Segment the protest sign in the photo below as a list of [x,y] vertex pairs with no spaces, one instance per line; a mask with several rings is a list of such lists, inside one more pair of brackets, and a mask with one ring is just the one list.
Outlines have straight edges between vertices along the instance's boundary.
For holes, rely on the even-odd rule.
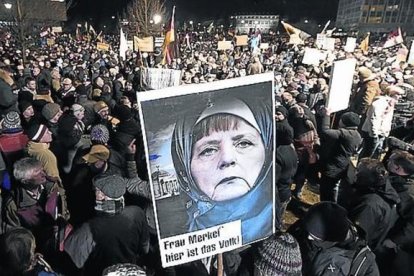
[[163,37],[155,37],[154,44],[155,47],[162,47],[163,43],[164,43],[164,39],[166,38]]
[[99,42],[97,42],[97,50],[108,51],[109,51],[110,47],[110,45],[105,43]]
[[345,47],[344,48],[345,51],[351,53],[355,51],[356,45],[356,38],[352,37],[348,37],[346,43]]
[[217,50],[227,50],[232,49],[232,42],[230,41],[218,41],[218,45]]
[[248,45],[248,36],[246,35],[239,35],[241,36],[236,36],[236,46],[244,46]]
[[335,38],[326,38],[324,43],[323,48],[324,50],[328,50],[332,51],[335,50],[335,42],[336,42]]
[[[190,262],[220,253],[230,251],[270,236],[275,230],[274,210],[275,202],[273,163],[274,165],[274,99],[272,91],[273,72],[264,74],[203,84],[174,87],[155,91],[137,93],[152,194],[163,268]],[[237,154],[237,159],[229,171],[225,166],[219,171],[216,162],[228,162],[221,158],[225,154]],[[220,131],[214,130],[215,126],[226,122],[219,120],[236,121],[239,127]]]
[[403,47],[402,47],[398,50],[396,60],[397,63],[403,62],[406,62],[407,60],[408,54],[409,52],[407,48]]
[[292,34],[290,35],[289,44],[293,44],[297,45],[304,44],[304,42],[300,37],[298,34]]
[[269,48],[269,43],[261,43],[260,45],[260,49],[265,50]]
[[324,46],[326,38],[326,34],[320,34],[322,33],[318,34],[317,35],[316,44],[317,48],[322,49],[324,48]]
[[327,108],[332,112],[337,112],[348,108],[353,82],[353,80],[356,64],[356,59],[347,59],[334,62],[332,70],[332,75],[329,86],[329,92],[327,102]]
[[127,47],[128,49],[133,50],[134,49],[133,44],[134,46],[134,41],[132,40],[127,40]]
[[48,35],[50,33],[48,31],[44,31],[40,33],[40,37],[44,37]]
[[181,74],[180,70],[165,69],[155,68],[143,68],[141,75],[141,85],[147,90],[152,90],[161,89],[174,86],[178,86],[180,84]]
[[325,55],[322,54],[320,50],[313,48],[305,48],[305,53],[302,62],[303,64],[312,65],[318,65],[320,64],[320,60],[322,60]]
[[136,36],[134,36],[134,51],[140,50],[142,52],[153,52],[154,50],[154,45],[153,38],[152,36],[148,37],[140,38]]
[[62,33],[62,27],[58,26],[60,27],[52,27],[52,32],[57,33]]
[[414,42],[412,42],[409,55],[408,59],[407,63],[408,61],[408,64],[414,65]]

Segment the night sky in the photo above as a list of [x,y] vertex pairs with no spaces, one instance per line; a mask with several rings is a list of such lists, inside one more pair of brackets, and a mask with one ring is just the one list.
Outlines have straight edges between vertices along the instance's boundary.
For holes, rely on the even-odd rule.
[[[323,23],[330,19],[335,19],[337,7],[339,0],[166,0],[166,8],[170,11],[173,5],[176,5],[176,16],[177,20],[190,20],[199,21],[203,20],[225,18],[235,13],[244,14],[252,13],[267,14],[278,14],[292,22],[302,19],[314,19],[319,23]],[[75,7],[69,12],[69,21],[81,21],[90,18],[97,24],[107,24],[112,15],[116,15],[123,10],[123,9],[130,0],[74,0],[77,2]]]

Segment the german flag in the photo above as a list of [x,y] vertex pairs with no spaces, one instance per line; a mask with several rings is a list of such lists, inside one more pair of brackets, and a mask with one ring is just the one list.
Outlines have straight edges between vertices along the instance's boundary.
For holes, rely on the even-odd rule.
[[174,20],[175,12],[175,5],[173,8],[172,15],[165,37],[163,47],[163,57],[162,64],[166,64],[170,65],[175,56],[175,43],[174,43],[176,39],[175,36]]

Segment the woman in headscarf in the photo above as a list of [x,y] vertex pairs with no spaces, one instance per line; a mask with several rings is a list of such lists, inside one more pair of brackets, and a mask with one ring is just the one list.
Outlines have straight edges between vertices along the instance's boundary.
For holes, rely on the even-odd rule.
[[[176,124],[172,139],[172,156],[180,186],[190,199],[186,205],[189,218],[188,224],[190,232],[234,221],[241,220],[241,231],[244,244],[272,234],[273,202],[273,167],[273,134],[272,113],[270,105],[263,103],[246,103],[240,100],[232,98],[222,98],[220,99],[210,99],[201,114],[197,116],[187,116],[179,120]],[[279,220],[278,213],[275,219]]]

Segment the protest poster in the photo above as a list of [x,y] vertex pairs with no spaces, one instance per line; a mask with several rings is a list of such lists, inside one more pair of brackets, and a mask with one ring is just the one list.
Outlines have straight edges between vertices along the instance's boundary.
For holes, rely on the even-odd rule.
[[154,44],[155,47],[162,47],[163,43],[164,43],[164,39],[166,38],[163,37],[155,37]]
[[246,35],[239,35],[241,36],[236,36],[236,46],[244,46],[248,45],[248,36]]
[[265,50],[267,50],[269,47],[269,43],[261,43],[260,45],[260,49]]
[[397,63],[404,62],[408,61],[407,60],[408,54],[409,52],[407,48],[403,47],[401,47],[398,51],[397,53],[396,60]]
[[55,43],[55,39],[51,38],[47,38],[47,45],[49,46],[53,46]]
[[[274,162],[274,99],[272,91],[273,72],[264,74],[203,84],[181,86],[155,91],[137,93],[152,194],[163,268],[189,262],[232,250],[265,238],[273,234],[275,229],[274,208],[275,199],[273,166]],[[221,156],[228,156],[236,159],[225,159]],[[237,123],[237,128],[231,127]],[[232,165],[226,166],[229,161]]]
[[409,55],[407,63],[413,65],[414,65],[414,42],[412,42]]
[[98,42],[97,43],[97,50],[104,51],[109,51],[110,47],[110,45],[106,43]]
[[346,43],[345,47],[344,48],[345,52],[347,52],[351,53],[355,51],[356,45],[356,38],[352,37],[348,37]]
[[40,37],[44,37],[48,35],[50,33],[48,31],[44,31],[40,33]]
[[180,84],[181,74],[180,70],[167,69],[155,68],[143,68],[141,75],[141,83],[142,87],[146,90],[154,90],[161,89],[174,86],[178,86]]
[[52,27],[52,32],[55,33],[62,33],[62,27],[58,26],[59,27]]
[[230,41],[218,41],[218,45],[217,50],[227,50],[232,49],[232,42]]
[[319,65],[322,58],[322,55],[320,50],[313,48],[307,48],[309,47],[305,48],[305,53],[302,62],[303,64],[312,65]]
[[336,112],[347,109],[348,107],[353,83],[353,79],[356,65],[356,59],[347,59],[334,62],[332,70],[332,75],[329,86],[329,90],[327,102],[327,108],[332,112]]
[[323,48],[324,50],[328,50],[332,51],[335,50],[335,42],[336,42],[335,38],[326,38],[324,43]]
[[326,34],[322,34],[321,33],[317,34],[316,44],[317,48],[322,49],[324,48],[324,46],[326,38]]
[[138,51],[139,50],[142,52],[153,52],[154,50],[154,41],[152,36],[141,38],[134,36],[134,51]]
[[134,49],[133,44],[134,46],[134,41],[132,40],[127,40],[127,47],[129,50],[133,50]]

